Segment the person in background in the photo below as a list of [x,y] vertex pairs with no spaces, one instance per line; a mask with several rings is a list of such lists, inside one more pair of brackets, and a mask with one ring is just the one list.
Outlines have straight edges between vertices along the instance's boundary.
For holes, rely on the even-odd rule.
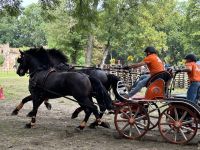
[[189,100],[196,104],[198,103],[198,98],[197,100],[199,90],[200,90],[200,65],[199,65],[196,63],[197,59],[195,55],[193,54],[188,54],[184,59],[186,60],[185,65],[185,69],[178,70],[178,72],[187,72],[190,83],[190,85],[187,91],[187,100]]
[[146,65],[150,73],[151,74],[146,74],[142,75],[139,79],[132,87],[128,94],[123,97],[127,99],[130,98],[136,94],[138,92],[144,87],[151,76],[157,73],[164,71],[164,65],[160,58],[158,56],[154,47],[150,46],[146,48],[144,52],[146,53],[146,56],[142,62],[136,63],[131,65],[125,66],[122,68],[125,69],[137,68],[143,66],[145,66]]

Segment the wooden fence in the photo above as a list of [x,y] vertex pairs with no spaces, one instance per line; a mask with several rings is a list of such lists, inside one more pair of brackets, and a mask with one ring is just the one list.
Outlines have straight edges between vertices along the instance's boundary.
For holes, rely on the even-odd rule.
[[[120,77],[120,79],[124,81],[127,86],[131,86],[136,81],[137,77],[139,77],[142,71],[140,70],[142,69],[136,69],[126,70],[122,69],[122,66],[120,65],[104,65],[104,68],[102,68],[110,74],[113,74],[119,77]],[[175,88],[188,88],[189,83],[187,73],[181,72],[176,75],[175,82]]]

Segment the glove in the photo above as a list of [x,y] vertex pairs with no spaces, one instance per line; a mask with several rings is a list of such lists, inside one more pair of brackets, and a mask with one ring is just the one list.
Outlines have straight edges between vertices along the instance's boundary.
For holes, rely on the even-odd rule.
[[122,67],[124,68],[122,69],[128,70],[131,68],[127,65]]

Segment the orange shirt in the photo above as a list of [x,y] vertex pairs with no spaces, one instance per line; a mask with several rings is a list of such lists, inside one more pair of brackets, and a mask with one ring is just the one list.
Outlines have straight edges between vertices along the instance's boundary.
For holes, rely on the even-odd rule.
[[160,59],[156,54],[152,54],[148,55],[147,57],[145,57],[143,61],[146,63],[151,75],[153,75],[159,72],[164,71],[164,67],[163,63]]
[[190,68],[192,71],[190,72],[188,72],[188,76],[190,81],[200,81],[200,65],[199,65],[194,62],[188,62],[190,63],[186,63],[186,67]]

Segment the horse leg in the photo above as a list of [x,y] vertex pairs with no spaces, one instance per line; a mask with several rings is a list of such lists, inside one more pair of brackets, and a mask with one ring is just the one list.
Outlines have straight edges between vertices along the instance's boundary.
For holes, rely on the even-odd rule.
[[[48,103],[48,99],[45,99],[44,102],[45,105],[48,110],[51,110],[51,106],[52,107],[50,103]],[[27,117],[32,117],[33,115],[33,111],[30,111],[27,115]]]
[[82,107],[78,107],[72,114],[71,119],[77,118],[79,113],[84,110]]
[[84,129],[89,118],[92,112],[91,110],[86,107],[85,108],[81,107],[84,111],[85,113],[85,118],[84,119],[77,128],[81,130],[83,130]]
[[20,104],[15,108],[11,114],[12,115],[17,115],[20,109],[22,109],[23,105],[29,101],[33,100],[32,99],[31,95],[28,96],[23,99],[22,100]]
[[51,105],[48,101],[48,99],[45,99],[44,102],[45,105],[48,110],[51,110],[52,106]]
[[97,107],[95,106],[92,100],[92,96],[91,98],[75,98],[78,100],[79,104],[82,108],[84,108],[85,113],[86,113],[84,120],[83,120],[78,128],[83,129],[84,129],[89,118],[92,112],[94,114],[98,123],[101,122]]
[[[106,109],[106,107],[103,100],[100,98],[96,97],[100,110],[100,112],[99,117],[102,118],[104,113]],[[98,127],[98,125],[106,128],[110,128],[110,127],[109,123],[105,122],[102,121],[99,125],[96,119],[95,121],[90,124],[89,127],[92,128],[96,128],[97,125]]]
[[[85,114],[85,118],[84,119],[81,123],[77,128],[80,128],[78,129],[83,130],[85,128],[86,124],[89,119],[90,116],[92,112],[87,106],[87,104],[85,106],[83,103],[79,103],[79,105],[82,107],[77,108],[73,114],[72,113],[72,117],[74,113],[77,113],[77,116],[79,112],[83,110],[84,110]],[[89,99],[93,104],[92,98],[93,97],[89,97]],[[87,102],[87,98],[86,101]]]
[[45,99],[33,99],[33,108],[32,112],[31,110],[32,114],[31,122],[25,125],[26,128],[33,128],[35,125],[36,121],[36,117],[39,106],[41,105],[44,100]]

